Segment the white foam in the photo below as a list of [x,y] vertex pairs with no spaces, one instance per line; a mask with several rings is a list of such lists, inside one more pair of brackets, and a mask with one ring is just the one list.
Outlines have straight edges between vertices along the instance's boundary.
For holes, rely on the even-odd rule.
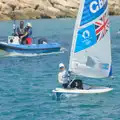
[[55,52],[47,53],[33,54],[28,54],[24,53],[26,54],[20,53],[18,53],[14,52],[13,54],[13,52],[6,55],[4,56],[9,56],[13,57],[18,56],[29,56],[27,57],[40,56],[46,55],[57,54],[63,53],[67,50],[65,48],[61,48],[59,52]]

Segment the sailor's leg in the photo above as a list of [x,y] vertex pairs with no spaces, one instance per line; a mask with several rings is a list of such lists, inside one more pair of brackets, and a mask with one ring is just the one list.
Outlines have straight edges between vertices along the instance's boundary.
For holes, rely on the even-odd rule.
[[70,88],[74,88],[83,89],[83,85],[82,80],[79,80],[77,79],[73,81],[70,86],[72,87]]
[[62,84],[63,88],[67,88],[68,87],[68,83],[64,83],[66,84]]
[[70,88],[75,88],[76,86],[75,81],[72,81],[70,85]]
[[22,38],[21,43],[21,44],[25,45],[26,43],[26,38]]
[[32,45],[32,38],[26,38],[26,44],[30,45],[31,43]]

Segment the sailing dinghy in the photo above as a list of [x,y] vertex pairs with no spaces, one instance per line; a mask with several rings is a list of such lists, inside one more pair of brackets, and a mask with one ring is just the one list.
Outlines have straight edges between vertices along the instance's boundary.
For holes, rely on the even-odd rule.
[[[108,9],[108,0],[81,0],[80,2],[80,6],[78,14],[74,31],[72,46],[71,51],[69,69],[74,75],[87,77],[94,78],[105,78],[110,77],[112,68],[111,62],[112,64],[111,53],[111,44],[110,37]],[[112,88],[106,87],[94,87],[86,85],[83,85],[83,89],[71,89],[57,88],[52,92],[58,94],[68,93],[77,94],[83,93],[81,94],[86,94],[103,93],[108,92],[112,90]]]

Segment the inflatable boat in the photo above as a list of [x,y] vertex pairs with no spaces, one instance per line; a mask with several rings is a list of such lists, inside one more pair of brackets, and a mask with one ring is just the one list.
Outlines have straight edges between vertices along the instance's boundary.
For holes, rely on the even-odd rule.
[[0,42],[0,49],[5,51],[9,53],[13,53],[28,54],[35,54],[48,53],[55,52],[59,52],[61,47],[60,44],[56,43],[48,43],[44,42],[39,44],[38,42],[38,44],[24,45],[20,44],[19,42],[19,38],[16,36],[9,36],[8,39],[8,43],[4,42]]

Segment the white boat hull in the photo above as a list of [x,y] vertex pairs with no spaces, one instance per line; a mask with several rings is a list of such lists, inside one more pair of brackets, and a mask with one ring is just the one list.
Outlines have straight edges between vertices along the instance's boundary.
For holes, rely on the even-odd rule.
[[[55,88],[57,89],[53,90],[53,93],[57,93],[66,94],[97,94],[109,92],[113,90],[113,88],[105,87],[98,87],[88,86],[90,87],[86,86],[88,87],[84,87],[84,89],[69,89],[59,88]],[[84,84],[84,86],[85,86],[85,85]]]

